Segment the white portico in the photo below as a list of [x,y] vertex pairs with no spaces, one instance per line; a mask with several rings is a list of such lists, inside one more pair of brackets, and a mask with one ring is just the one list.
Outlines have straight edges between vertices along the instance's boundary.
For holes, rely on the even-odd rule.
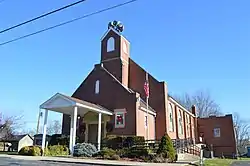
[[98,150],[100,150],[101,140],[101,131],[102,115],[110,115],[114,114],[110,111],[99,105],[98,105],[88,102],[71,97],[58,93],[57,93],[41,105],[40,104],[40,109],[44,109],[45,111],[44,118],[43,131],[42,148],[44,151],[45,145],[46,133],[47,125],[48,111],[52,111],[70,115],[71,118],[70,123],[70,138],[69,147],[71,154],[72,154],[75,144],[76,132],[77,122],[77,117],[79,116],[83,117],[86,113],[90,112],[94,112],[98,114],[98,136],[97,140],[98,146]]

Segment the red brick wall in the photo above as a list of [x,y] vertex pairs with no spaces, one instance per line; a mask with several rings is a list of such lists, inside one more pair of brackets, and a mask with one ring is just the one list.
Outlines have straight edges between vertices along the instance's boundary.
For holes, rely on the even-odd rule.
[[[111,30],[111,32],[110,30],[103,39],[101,43],[101,63],[103,63],[104,67],[113,75],[124,85],[127,87],[128,85],[128,77],[129,63],[128,65],[129,60],[130,52],[129,53],[130,46],[128,41],[123,37]],[[115,50],[110,52],[107,52],[107,42],[110,37],[113,37],[115,41]],[[127,52],[124,52],[123,46],[125,48],[127,48]]]
[[[232,155],[232,153],[236,153],[236,144],[234,132],[233,122],[232,115],[225,115],[227,116],[220,117],[216,117],[202,118],[198,118],[198,127],[199,133],[204,133],[204,141],[207,145],[211,145],[212,144],[214,148],[214,153],[216,156],[220,156],[223,151],[224,155]],[[214,128],[220,128],[220,137],[214,137]]]
[[[195,138],[195,134],[196,132],[194,122],[196,118],[195,117],[191,112],[187,112],[187,110],[182,107],[178,104],[175,104],[177,103],[172,101],[174,100],[169,98],[169,104],[173,107],[174,111],[174,132],[170,132],[168,128],[168,133],[171,138],[174,139],[193,139]],[[180,133],[180,124],[178,118],[178,114],[180,110],[182,117],[182,122],[183,134]],[[169,115],[168,113],[167,120],[169,124],[170,118],[169,120]]]
[[[73,97],[83,100],[98,104],[112,111],[115,109],[127,108],[126,109],[127,112],[125,116],[126,124],[125,128],[119,129],[114,129],[112,134],[132,135],[136,135],[136,97],[135,93],[130,93],[123,87],[112,77],[99,66],[101,65],[96,65],[95,69],[91,72],[85,80],[74,93]],[[64,114],[63,132],[69,133],[69,118]],[[100,81],[100,93],[95,95],[95,83],[96,79]],[[114,115],[111,120],[114,125]]]
[[[149,76],[149,82],[150,90],[149,105],[157,112],[156,121],[156,138],[159,139],[165,134],[167,126],[166,118],[167,116],[167,106],[166,102],[167,98],[166,99],[167,91],[167,87],[165,83],[163,82],[159,82],[150,75]],[[129,88],[139,93],[140,93],[142,100],[143,98],[146,102],[146,98],[144,90],[144,85],[146,77],[146,72],[140,66],[136,64],[133,60],[129,59]]]

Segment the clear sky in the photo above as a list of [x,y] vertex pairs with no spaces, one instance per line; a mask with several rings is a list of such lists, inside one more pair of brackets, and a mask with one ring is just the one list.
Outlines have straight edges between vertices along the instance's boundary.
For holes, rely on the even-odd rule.
[[[122,21],[125,26],[124,34],[131,44],[131,57],[158,79],[166,81],[172,94],[192,93],[202,89],[209,91],[225,113],[238,112],[245,118],[250,118],[250,64],[250,0],[211,0],[207,1],[195,0],[177,0],[173,1],[165,0],[141,0],[124,7],[90,17],[44,33],[0,47],[0,111],[9,116],[23,114],[26,128],[35,128],[36,124],[39,105],[58,91],[70,96],[93,68],[94,64],[99,63],[100,59],[100,39],[107,29],[108,22],[115,19]],[[72,2],[68,0],[53,1],[49,0],[38,1],[24,0],[6,0],[0,4],[0,30]],[[75,7],[0,35],[0,43],[85,14],[103,8],[125,1],[125,0],[89,0]],[[49,120],[61,118],[55,114],[50,114]]]

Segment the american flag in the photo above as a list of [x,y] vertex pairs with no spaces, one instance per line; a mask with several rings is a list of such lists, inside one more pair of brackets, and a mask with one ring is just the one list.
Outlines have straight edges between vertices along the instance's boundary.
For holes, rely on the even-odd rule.
[[149,84],[148,77],[148,73],[146,73],[146,79],[144,85],[144,90],[147,98],[149,98]]

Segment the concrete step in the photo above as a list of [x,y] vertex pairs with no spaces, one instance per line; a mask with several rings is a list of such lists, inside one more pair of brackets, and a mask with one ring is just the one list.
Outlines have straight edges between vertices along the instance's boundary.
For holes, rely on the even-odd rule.
[[199,156],[190,154],[188,153],[178,153],[178,161],[194,161],[199,160]]

